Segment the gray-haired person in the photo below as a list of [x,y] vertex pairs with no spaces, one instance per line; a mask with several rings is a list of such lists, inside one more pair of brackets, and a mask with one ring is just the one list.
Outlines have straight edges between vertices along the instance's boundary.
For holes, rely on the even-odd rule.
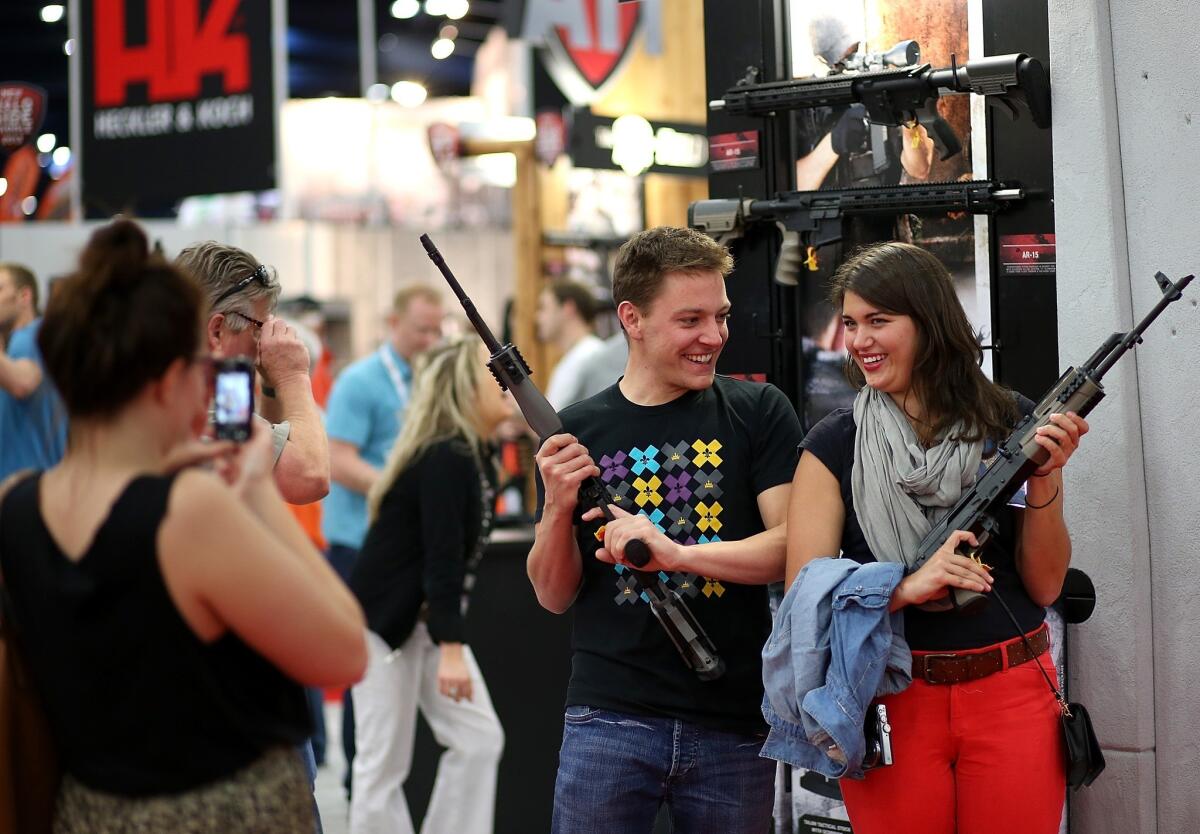
[[262,379],[261,417],[272,424],[276,455],[274,478],[285,500],[298,505],[322,499],[329,490],[330,470],[328,442],[312,392],[307,348],[291,326],[273,315],[281,290],[273,270],[242,249],[207,240],[182,250],[175,263],[192,275],[200,284],[209,308],[204,327],[207,346],[212,353],[227,357],[242,356],[252,358]]

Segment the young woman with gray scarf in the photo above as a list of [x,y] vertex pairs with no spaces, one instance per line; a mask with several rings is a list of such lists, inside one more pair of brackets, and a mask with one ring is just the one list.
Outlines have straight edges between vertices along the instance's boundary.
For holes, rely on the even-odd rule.
[[[1066,787],[1059,710],[1036,664],[1054,674],[1043,610],[1058,597],[1072,551],[1063,516],[1062,468],[1089,427],[1077,414],[1055,415],[1037,440],[1051,456],[1000,516],[1000,532],[989,541],[979,562],[955,552],[959,546],[977,544],[969,532],[956,531],[927,563],[906,575],[891,595],[889,609],[903,611],[905,637],[913,655],[912,684],[902,692],[878,699],[888,707],[894,765],[869,770],[864,779],[842,779],[842,790],[855,834],[1057,832]],[[842,312],[849,355],[846,374],[859,391],[853,408],[834,411],[807,434],[794,480],[788,522],[787,583],[811,560],[839,555],[862,563],[911,561],[923,536],[956,502],[1032,402],[989,381],[980,369],[981,349],[944,266],[926,250],[902,243],[883,243],[861,251],[841,266],[833,280],[832,301]],[[1029,639],[1033,658],[999,605],[991,604],[975,617],[944,612],[949,589],[1000,590]]]

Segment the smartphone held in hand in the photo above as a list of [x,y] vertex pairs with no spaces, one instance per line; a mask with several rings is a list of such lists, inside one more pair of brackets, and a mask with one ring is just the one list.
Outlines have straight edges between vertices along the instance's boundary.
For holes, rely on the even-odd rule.
[[254,367],[249,360],[242,358],[215,360],[214,407],[214,439],[243,442],[249,438],[254,410]]

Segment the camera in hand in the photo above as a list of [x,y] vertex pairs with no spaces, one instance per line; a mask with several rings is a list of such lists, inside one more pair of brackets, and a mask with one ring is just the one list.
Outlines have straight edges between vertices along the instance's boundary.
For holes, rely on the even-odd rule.
[[247,358],[217,359],[214,364],[215,375],[214,390],[214,435],[216,439],[243,442],[249,438],[254,410],[254,367]]
[[871,705],[866,714],[864,724],[864,734],[866,745],[862,766],[864,771],[877,767],[891,765],[893,761],[891,738],[891,728],[888,720],[887,709],[885,705],[876,703]]

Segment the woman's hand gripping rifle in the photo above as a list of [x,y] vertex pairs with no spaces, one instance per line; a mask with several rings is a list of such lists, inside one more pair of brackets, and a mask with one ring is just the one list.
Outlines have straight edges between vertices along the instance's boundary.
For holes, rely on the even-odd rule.
[[[528,424],[543,442],[550,437],[563,432],[563,426],[556,412],[530,378],[530,368],[514,344],[500,344],[477,311],[428,235],[421,235],[420,240],[428,255],[445,278],[490,353],[488,367],[501,388],[511,392]],[[701,679],[712,680],[722,676],[725,667],[713,644],[679,594],[659,581],[658,577],[640,570],[633,570],[637,584],[648,600],[654,614],[685,662]],[[615,518],[609,505],[615,499],[600,479],[593,476],[580,486],[580,502],[586,506],[599,508],[608,522]],[[643,541],[635,538],[624,547],[625,559],[637,568],[648,564],[651,554]]]

